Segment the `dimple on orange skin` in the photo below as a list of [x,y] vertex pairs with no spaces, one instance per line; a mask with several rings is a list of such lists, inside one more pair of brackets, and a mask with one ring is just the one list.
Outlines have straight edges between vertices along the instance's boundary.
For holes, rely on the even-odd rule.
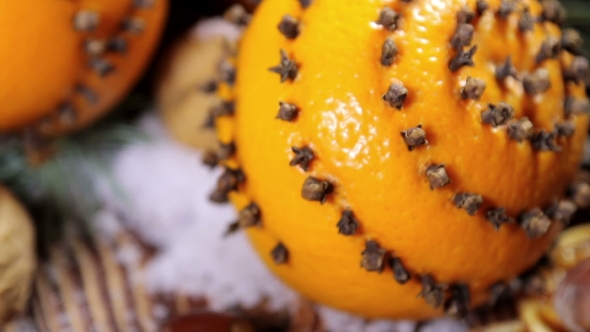
[[[237,63],[238,73],[234,90],[222,86],[221,96],[236,101],[236,116],[217,119],[220,141],[236,143],[237,153],[227,165],[243,169],[247,181],[230,197],[239,210],[254,201],[262,209],[262,227],[247,229],[253,244],[270,268],[290,285],[311,299],[370,318],[406,318],[425,319],[443,314],[442,309],[433,309],[417,296],[422,287],[415,279],[404,285],[397,284],[389,267],[382,273],[368,272],[359,266],[366,240],[373,239],[394,255],[415,275],[430,274],[441,284],[465,283],[470,286],[473,306],[485,302],[489,285],[516,277],[540,258],[562,226],[555,221],[543,237],[531,240],[518,224],[503,224],[497,232],[485,218],[485,210],[503,206],[512,218],[532,208],[545,208],[555,199],[561,198],[579,166],[588,120],[586,115],[571,116],[577,130],[571,138],[557,138],[562,152],[535,151],[529,141],[519,143],[509,138],[504,125],[497,128],[482,123],[481,113],[491,103],[507,102],[515,108],[515,120],[527,116],[538,130],[552,131],[556,123],[564,120],[563,102],[566,94],[586,99],[583,85],[563,84],[561,65],[567,66],[573,57],[565,53],[536,65],[535,56],[547,35],[560,36],[559,28],[550,22],[537,23],[532,33],[518,31],[519,12],[502,21],[496,14],[500,0],[487,1],[491,8],[473,22],[476,31],[471,45],[478,45],[474,67],[464,67],[453,73],[447,65],[457,52],[449,44],[457,26],[456,14],[466,2],[473,11],[476,1],[364,1],[314,0],[309,8],[303,10],[297,0],[266,0],[260,5],[242,39]],[[542,67],[549,71],[552,86],[548,91],[533,97],[526,95],[520,82],[512,78],[497,82],[494,69],[510,55],[520,75]],[[324,205],[301,198],[301,186],[309,175],[330,181],[336,189]],[[283,83],[268,68],[278,65],[280,48],[300,65],[297,79]],[[453,197],[462,191],[483,195],[484,204],[474,217],[453,205]],[[459,93],[468,76],[483,79],[488,85],[480,101],[462,100]],[[410,92],[400,112],[381,99],[392,83],[401,82]],[[451,180],[449,185],[431,191],[425,171],[430,164],[444,164]],[[293,147],[310,146],[315,155],[308,173],[289,165]],[[345,208],[353,211],[361,226],[355,237],[339,235],[336,224]],[[428,144],[410,151],[399,133],[422,124]],[[385,5],[402,14],[399,28],[391,32],[374,23]],[[290,41],[275,28],[285,13],[301,21],[301,33]],[[384,67],[380,62],[381,48],[386,38],[392,36],[400,50],[392,66]],[[279,101],[296,104],[301,112],[293,122],[276,120]],[[280,240],[289,250],[288,264],[275,265],[269,253]],[[537,1],[523,1],[535,17],[542,11]]]
[[[0,49],[0,57],[4,69],[0,74],[0,80],[7,83],[0,91],[0,102],[4,105],[0,117],[0,132],[18,131],[26,127],[38,128],[42,135],[62,134],[83,128],[98,118],[128,93],[146,66],[159,39],[167,14],[168,0],[154,0],[152,6],[145,8],[135,7],[132,0],[111,0],[107,1],[85,0],[74,2],[67,1],[35,3],[8,1],[0,4],[0,31],[7,46]],[[90,57],[84,52],[84,40],[93,39],[107,40],[116,37],[122,37],[128,42],[126,53],[108,52],[100,57],[110,62],[116,68],[113,72],[102,78],[88,64]],[[73,24],[74,16],[82,10],[93,11],[99,15],[99,23],[95,31],[75,31]],[[75,121],[66,124],[59,121],[57,111],[65,103],[70,103],[76,111]],[[144,30],[137,33],[122,30],[122,22],[130,17],[144,22]],[[92,103],[76,88],[81,85],[96,94],[96,102]]]

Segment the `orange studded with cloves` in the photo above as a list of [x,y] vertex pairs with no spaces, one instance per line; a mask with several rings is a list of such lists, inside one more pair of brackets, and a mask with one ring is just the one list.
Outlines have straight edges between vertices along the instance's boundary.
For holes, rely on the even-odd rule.
[[232,156],[224,162],[226,168],[241,175],[235,186],[216,188],[214,197],[228,197],[240,211],[255,203],[258,211],[256,225],[244,227],[258,252],[271,269],[287,283],[313,300],[371,318],[383,317],[425,319],[447,313],[464,317],[470,309],[488,301],[492,285],[508,282],[537,262],[572,213],[570,182],[578,169],[588,126],[587,102],[582,81],[589,64],[579,53],[580,40],[573,31],[559,29],[564,15],[557,1],[466,0],[311,0],[264,0],[249,21],[235,56],[228,60],[235,67],[235,80],[219,84],[218,95],[235,106],[232,113],[215,117],[221,144],[235,144]]

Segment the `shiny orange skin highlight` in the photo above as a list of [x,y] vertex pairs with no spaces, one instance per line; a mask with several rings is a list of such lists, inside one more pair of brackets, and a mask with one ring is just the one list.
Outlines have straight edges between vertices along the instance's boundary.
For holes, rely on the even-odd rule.
[[[166,19],[168,7],[168,0],[155,0],[151,8],[134,8],[131,0],[84,0],[80,1],[3,1],[0,5],[0,33],[3,37],[3,45],[0,49],[0,59],[3,69],[0,73],[0,81],[6,82],[0,90],[0,102],[3,106],[0,115],[0,132],[18,131],[27,126],[37,125],[43,119],[46,123],[40,130],[42,134],[54,135],[81,129],[97,119],[128,93],[145,68],[158,41]],[[108,52],[102,57],[112,63],[116,68],[114,72],[103,78],[87,66],[89,58],[82,45],[87,38],[106,39],[123,36],[128,42],[127,53]],[[74,15],[81,10],[93,10],[100,14],[100,23],[94,32],[76,31],[73,26]],[[66,125],[56,120],[56,111],[63,102],[70,102],[76,110],[77,117],[74,123]],[[146,28],[140,33],[123,31],[121,27],[123,20],[130,17],[142,20]],[[95,92],[98,102],[92,105],[75,89],[80,83]]]
[[[404,265],[415,274],[432,274],[439,283],[469,283],[474,306],[486,300],[488,287],[499,280],[509,280],[533,265],[546,250],[562,226],[555,222],[546,235],[532,241],[517,224],[503,225],[497,232],[485,218],[485,209],[504,206],[512,217],[534,207],[544,208],[563,194],[579,165],[589,119],[584,115],[572,116],[577,131],[572,138],[559,138],[561,153],[533,151],[530,142],[518,143],[508,137],[505,127],[495,128],[481,123],[481,113],[489,103],[507,102],[514,106],[516,120],[527,115],[538,129],[552,130],[555,123],[563,119],[564,92],[585,99],[583,85],[563,84],[559,62],[569,63],[572,57],[564,53],[559,60],[548,60],[539,65],[550,70],[552,86],[548,92],[533,98],[524,94],[522,84],[509,77],[504,85],[496,82],[493,70],[511,54],[518,72],[529,72],[536,68],[534,57],[547,34],[559,36],[559,28],[551,23],[537,23],[534,32],[519,33],[517,24],[520,14],[512,14],[504,22],[495,15],[501,0],[489,0],[490,10],[474,22],[476,32],[472,45],[479,44],[474,67],[465,67],[452,74],[447,65],[455,54],[449,43],[456,27],[456,14],[466,2],[458,0],[387,1],[365,0],[314,0],[309,9],[302,9],[297,0],[266,0],[261,3],[241,42],[237,63],[238,73],[234,91],[225,86],[220,94],[236,101],[236,116],[217,119],[221,142],[236,141],[237,156],[227,164],[244,170],[246,181],[231,197],[238,210],[255,201],[262,209],[262,227],[247,230],[253,244],[270,268],[283,280],[313,300],[370,318],[429,318],[443,314],[416,296],[422,289],[417,279],[399,286],[388,267],[382,274],[366,271],[359,266],[366,239],[372,239],[401,259]],[[301,186],[308,175],[332,181],[336,191],[324,205],[301,198]],[[278,64],[281,47],[300,65],[297,80],[281,84],[278,75],[267,70]],[[475,217],[452,205],[453,196],[461,191],[483,194],[485,204]],[[389,107],[381,98],[391,83],[400,80],[410,92],[401,112]],[[289,165],[292,146],[310,145],[316,156],[308,173]],[[481,101],[462,100],[459,93],[468,75],[484,79],[488,85]],[[430,163],[445,164],[452,184],[432,191],[424,172]],[[373,23],[382,7],[388,5],[403,15],[400,28],[392,33]],[[362,225],[356,236],[339,235],[336,225],[343,209],[351,209]],[[399,132],[423,124],[429,144],[410,152]],[[275,27],[286,13],[302,21],[301,34],[294,40],[287,40]],[[380,62],[381,46],[388,35],[394,37],[400,52],[393,66],[384,68]],[[276,120],[279,101],[294,103],[302,110],[294,123]],[[279,240],[289,249],[289,262],[284,265],[274,265],[269,253]],[[542,11],[537,1],[524,1],[534,16]],[[466,1],[474,10],[476,1]]]

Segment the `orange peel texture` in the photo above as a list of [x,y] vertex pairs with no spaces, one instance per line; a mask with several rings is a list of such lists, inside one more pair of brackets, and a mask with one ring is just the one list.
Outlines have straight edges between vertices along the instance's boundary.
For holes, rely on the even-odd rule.
[[6,84],[0,90],[0,102],[3,106],[0,115],[0,132],[13,132],[28,128],[42,135],[57,135],[83,128],[98,118],[128,93],[145,68],[158,41],[165,22],[168,5],[167,0],[110,0],[104,1],[84,0],[78,1],[38,2],[8,1],[0,3],[0,33],[6,46],[0,49],[0,56],[3,66],[0,76],[0,80]]
[[232,230],[245,228],[260,256],[280,278],[312,300],[370,318],[405,318],[426,319],[448,313],[461,315],[488,299],[491,288],[512,279],[537,262],[576,207],[565,194],[579,166],[588,125],[587,102],[581,77],[587,69],[587,61],[578,55],[576,36],[559,28],[562,18],[553,1],[505,1],[415,0],[411,1],[339,0],[266,0],[258,7],[239,44],[239,51],[234,60],[236,79],[219,85],[218,94],[231,104],[215,118],[220,141],[235,146],[235,153],[223,163],[227,169],[211,198],[217,202],[231,200],[241,212]]

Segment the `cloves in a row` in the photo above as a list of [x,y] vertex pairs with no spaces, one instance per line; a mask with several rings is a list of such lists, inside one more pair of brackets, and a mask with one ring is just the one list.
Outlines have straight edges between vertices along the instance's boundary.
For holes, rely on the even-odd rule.
[[350,236],[355,235],[360,226],[359,222],[356,218],[351,210],[343,210],[342,214],[340,219],[336,225],[338,228],[338,233],[346,236]]
[[566,12],[562,5],[556,0],[546,0],[542,2],[543,10],[541,16],[542,20],[551,22],[555,23],[559,25],[565,21],[566,16]]
[[75,89],[76,93],[77,93],[83,96],[86,101],[89,105],[94,105],[99,102],[98,101],[98,97],[95,92],[88,87],[84,85],[80,84],[78,84]]
[[318,201],[323,205],[326,201],[328,195],[332,193],[334,189],[332,184],[328,181],[315,178],[310,176],[305,180],[301,190],[301,194],[304,199],[311,201]]
[[284,15],[278,26],[279,31],[288,39],[296,39],[300,32],[300,28],[299,21],[287,13],[286,15]]
[[239,184],[245,181],[245,176],[243,172],[239,169],[233,169],[226,167],[225,171],[219,178],[217,182],[217,188],[222,191],[227,193],[233,191],[237,190]]
[[219,160],[226,160],[232,157],[236,151],[236,147],[234,142],[230,142],[228,143],[220,143],[220,146],[218,152],[218,156]]
[[466,51],[464,50],[459,50],[456,55],[449,63],[449,69],[454,72],[465,66],[469,66],[471,67],[475,65],[474,60],[473,62],[473,57],[477,50],[479,46],[475,45]]
[[584,81],[588,74],[589,70],[589,65],[588,60],[584,57],[580,56],[576,56],[572,61],[569,68],[565,69],[563,74],[565,80],[569,82],[573,82],[577,84]]
[[566,137],[570,137],[574,135],[576,126],[574,122],[572,121],[565,121],[558,123],[555,125],[555,129],[558,136]]
[[209,150],[208,150],[204,152],[202,159],[202,163],[207,166],[211,168],[213,168],[217,166],[219,162],[218,154],[216,152]]
[[279,65],[274,67],[269,68],[270,71],[279,74],[281,79],[281,83],[285,82],[285,81],[289,80],[293,81],[297,77],[298,71],[298,67],[296,63],[288,57],[287,52],[283,49],[281,49],[280,54],[281,59]]
[[441,188],[451,183],[451,181],[448,175],[446,170],[445,165],[441,164],[440,165],[434,164],[427,167],[426,172],[426,177],[428,178],[430,185],[430,189],[433,190],[437,188]]
[[514,114],[514,108],[510,105],[506,103],[502,102],[495,105],[493,104],[488,104],[488,109],[481,113],[482,122],[486,124],[490,124],[494,127],[500,126],[506,124],[513,118]]
[[520,222],[522,227],[526,232],[529,238],[533,239],[540,237],[546,233],[549,229],[551,222],[549,218],[545,215],[541,209],[535,208],[522,214]]
[[506,211],[505,208],[501,207],[500,208],[496,208],[488,210],[486,213],[486,218],[492,225],[496,231],[499,230],[500,226],[503,224],[509,223],[513,223],[514,221],[515,220],[508,216]]
[[408,95],[408,90],[402,84],[398,83],[393,83],[389,88],[387,92],[382,96],[383,100],[387,102],[390,106],[395,108],[401,110],[406,99]]
[[398,26],[398,22],[400,18],[400,14],[391,8],[387,7],[384,7],[380,12],[379,16],[376,22],[374,22],[382,26],[386,29],[390,31],[392,31],[396,30]]
[[426,139],[426,133],[421,124],[417,126],[401,132],[401,136],[402,136],[407,146],[409,151],[413,151],[417,147],[428,144],[428,141]]
[[441,287],[437,285],[431,275],[424,275],[420,277],[422,287],[422,291],[418,295],[419,297],[423,297],[428,304],[435,309],[437,309],[443,304],[444,298],[444,291]]
[[466,193],[460,193],[454,196],[453,202],[457,208],[464,209],[469,215],[474,216],[481,207],[483,203],[483,198],[480,194]]
[[286,264],[288,260],[289,256],[289,253],[287,247],[281,242],[279,242],[272,250],[270,254],[275,264],[278,265]]
[[295,120],[299,112],[299,111],[296,105],[284,102],[280,102],[279,105],[279,111],[276,117],[276,119],[280,119],[281,120],[290,122]]
[[579,32],[573,29],[564,29],[562,32],[561,47],[567,51],[575,55],[580,55],[583,44],[583,40]]
[[362,258],[361,261],[360,266],[370,272],[376,272],[380,273],[384,270],[385,264],[386,255],[387,253],[385,249],[381,248],[377,242],[372,240],[368,240],[365,244],[365,248],[361,254]]
[[514,140],[520,143],[531,138],[533,135],[533,124],[526,116],[516,121],[510,122],[507,127],[507,132],[509,137]]
[[461,98],[465,100],[468,99],[476,100],[480,100],[487,86],[485,81],[481,79],[468,76],[466,82],[464,86],[461,90]]

